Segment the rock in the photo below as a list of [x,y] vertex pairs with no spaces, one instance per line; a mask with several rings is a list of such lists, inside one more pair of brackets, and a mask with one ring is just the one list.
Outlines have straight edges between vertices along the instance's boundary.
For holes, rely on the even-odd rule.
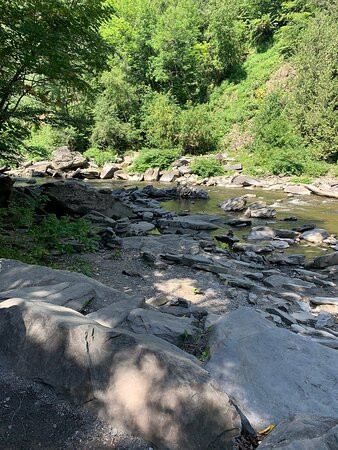
[[55,170],[59,170],[63,171],[76,169],[79,168],[84,168],[88,166],[88,162],[84,156],[79,152],[72,151],[67,147],[61,147],[52,153],[52,163],[51,161],[52,166]]
[[118,170],[114,172],[114,178],[117,179],[124,180],[128,180],[129,177],[127,173],[122,170]]
[[160,169],[158,168],[153,168],[155,169],[149,168],[149,170],[148,168],[144,174],[144,181],[151,182],[160,180],[159,179],[159,175]]
[[175,172],[171,171],[167,171],[163,172],[160,178],[160,182],[167,183],[173,182],[176,178],[177,176]]
[[309,223],[311,224],[305,224],[301,226],[293,228],[294,231],[301,233],[311,230],[312,230],[316,227],[315,224]]
[[111,304],[85,316],[91,320],[95,321],[101,325],[109,328],[113,328],[117,327],[123,323],[127,318],[130,312],[135,309],[140,308],[144,303],[144,299],[140,297],[131,297],[127,302],[125,299]]
[[139,222],[133,223],[130,226],[128,234],[130,236],[134,236],[145,235],[150,231],[154,230],[155,229],[155,225],[151,223],[143,221]]
[[25,298],[31,301],[43,301],[58,305],[81,310],[84,306],[91,310],[101,308],[107,305],[121,301],[129,302],[131,297],[115,289],[110,288],[91,278],[79,273],[57,270],[42,266],[25,264],[18,261],[6,259],[0,259],[0,299],[18,298]]
[[53,169],[53,165],[52,165],[51,161],[38,161],[40,162],[36,162],[31,165],[30,168],[31,169],[36,172],[41,172],[45,177],[45,175],[49,169]]
[[171,227],[172,228],[179,228],[195,230],[214,230],[218,229],[218,226],[212,223],[198,219],[190,218],[190,216],[184,216],[180,217],[176,217],[172,219],[158,219],[158,226],[161,228]]
[[297,323],[297,320],[289,314],[283,311],[278,308],[266,308],[266,311],[271,314],[279,317],[283,323],[284,323],[289,326],[290,326]]
[[239,219],[227,219],[224,223],[233,227],[240,228],[244,227],[251,226],[252,222],[251,220]]
[[143,181],[144,177],[144,176],[145,175],[136,173],[134,174],[128,174],[127,177],[128,175],[128,180],[130,181],[134,181],[139,182]]
[[100,171],[98,168],[94,168],[93,167],[85,169],[80,169],[78,177],[82,179],[96,179],[100,178]]
[[331,198],[337,198],[338,200],[338,191],[333,189],[320,189],[312,185],[307,185],[306,187],[313,193],[320,196],[323,196]]
[[127,318],[125,326],[131,331],[138,334],[147,334],[156,336],[178,346],[183,344],[185,339],[197,335],[198,329],[194,326],[194,322],[191,318],[183,317],[177,317],[170,314],[166,314],[158,311],[147,310],[139,308],[130,312]]
[[8,201],[9,201],[12,190],[13,185],[14,183],[12,179],[8,176],[4,176],[0,175],[0,208],[7,207],[8,205]]
[[182,184],[178,184],[174,192],[177,197],[187,199],[201,199],[205,200],[209,198],[208,194],[205,190],[191,186],[186,185]]
[[101,171],[100,178],[103,179],[109,179],[113,178],[116,171],[119,170],[119,166],[115,164],[107,162],[106,162],[103,167]]
[[338,265],[338,251],[332,253],[318,257],[314,258],[314,259],[309,265],[309,267],[314,268],[321,269],[332,266],[337,265]]
[[265,253],[269,253],[273,251],[275,249],[270,245],[261,245],[251,244],[239,243],[235,243],[232,248],[234,251],[239,252],[244,252]]
[[315,228],[314,229],[306,231],[307,232],[302,233],[300,237],[304,240],[311,243],[317,244],[321,244],[325,238],[329,237],[329,234],[325,229]]
[[97,211],[109,217],[119,218],[120,217],[134,217],[134,214],[130,208],[114,198],[110,190],[98,190],[91,187],[85,183],[74,180],[70,181],[60,181],[52,183],[47,183],[41,186],[42,192],[49,197],[50,201],[46,207],[55,212],[73,214],[85,214],[92,211]]
[[265,278],[264,283],[268,286],[278,289],[283,287],[288,288],[302,292],[302,291],[310,289],[316,289],[316,284],[308,282],[298,278],[293,278],[281,275],[273,275]]
[[269,227],[267,226],[259,226],[257,227],[253,227],[251,231],[247,237],[248,240],[270,240],[274,238],[275,236],[275,231]]
[[287,229],[275,229],[274,231],[276,237],[284,239],[295,239],[299,237],[299,233],[295,231]]
[[272,208],[264,208],[266,207],[258,208],[254,208],[254,209],[250,206],[245,213],[246,217],[259,218],[268,218],[266,219],[274,218],[276,215],[276,210]]
[[246,206],[247,200],[245,196],[241,196],[243,197],[238,197],[230,198],[226,200],[220,204],[220,208],[225,211],[243,211]]
[[290,254],[286,255],[286,254],[275,253],[271,255],[269,255],[266,257],[269,262],[274,264],[287,265],[294,265],[296,266],[303,265],[305,261],[305,255],[301,254]]
[[284,192],[287,193],[299,195],[311,195],[311,193],[305,186],[297,185],[289,185],[284,188]]
[[310,299],[311,303],[315,304],[316,305],[334,305],[338,306],[338,297],[311,297]]
[[114,427],[123,429],[139,436],[161,448],[196,450],[209,448],[212,444],[219,448],[232,449],[231,439],[240,433],[240,419],[228,398],[211,380],[207,372],[196,363],[196,359],[168,343],[153,336],[138,335],[121,329],[111,330],[69,309],[43,303],[34,303],[22,300],[2,302],[0,306],[0,359],[2,367],[9,367],[18,375],[39,380],[67,399],[89,408]]
[[260,184],[257,180],[251,177],[246,176],[242,175],[238,175],[233,178],[231,183],[235,185],[240,185],[245,187],[252,186],[259,186]]
[[337,417],[322,417],[315,413],[313,414],[296,414],[280,422],[264,440],[259,446],[259,450],[334,450],[338,445],[338,422]]
[[338,403],[331,400],[338,397],[338,356],[336,351],[316,343],[287,329],[278,327],[251,308],[240,308],[218,321],[212,329],[209,342],[210,350],[210,358],[206,365],[206,368],[247,418],[252,426],[257,430],[279,422],[291,414],[300,413],[338,416]]
[[319,314],[316,319],[315,328],[320,329],[326,327],[331,327],[335,325],[335,322],[334,317],[332,314],[323,312]]
[[290,246],[288,242],[281,240],[274,240],[270,242],[270,246],[271,245],[276,249],[280,250],[284,250],[285,249],[290,247],[288,246]]
[[225,171],[230,171],[234,170],[237,171],[241,171],[243,169],[242,164],[234,164],[230,165],[224,165],[223,168]]

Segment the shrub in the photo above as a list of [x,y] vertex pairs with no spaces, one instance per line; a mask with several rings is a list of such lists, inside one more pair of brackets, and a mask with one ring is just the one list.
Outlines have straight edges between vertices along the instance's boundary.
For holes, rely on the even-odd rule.
[[97,165],[101,167],[107,162],[115,162],[116,158],[116,154],[117,153],[112,150],[103,150],[93,147],[91,147],[91,148],[85,151],[83,155],[88,159],[93,160]]
[[211,157],[207,158],[199,157],[194,160],[191,165],[191,169],[193,173],[203,178],[211,177],[212,176],[223,175],[225,172],[220,162],[215,159],[216,158]]
[[180,156],[180,151],[177,149],[143,149],[140,153],[135,159],[131,168],[132,171],[138,173],[143,173],[148,169],[157,167],[163,170],[168,168],[172,162]]
[[215,150],[216,146],[216,140],[212,122],[212,118],[206,105],[202,104],[203,105],[191,106],[189,108],[181,112],[180,124],[179,142],[185,153],[194,154],[194,155],[203,154]]
[[147,142],[150,146],[158,148],[169,148],[174,147],[177,143],[180,109],[174,102],[168,94],[155,93],[149,102],[147,102],[144,108],[144,117],[142,123],[142,129],[145,133]]

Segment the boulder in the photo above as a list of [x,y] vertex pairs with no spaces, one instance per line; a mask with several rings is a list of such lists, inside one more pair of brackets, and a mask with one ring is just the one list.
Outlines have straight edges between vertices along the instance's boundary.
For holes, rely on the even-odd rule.
[[5,259],[0,259],[0,299],[21,298],[25,298],[31,301],[43,301],[58,305],[80,310],[85,307],[90,310],[94,310],[121,301],[130,302],[132,297],[117,290],[106,286],[95,280],[79,273],[57,270],[46,267],[35,265],[30,265],[13,260]]
[[166,171],[164,172],[163,172],[160,178],[160,182],[167,183],[173,182],[177,177],[176,173],[173,171]]
[[271,228],[267,226],[259,226],[257,227],[253,227],[251,231],[247,237],[248,240],[270,240],[274,238],[275,236],[275,231]]
[[309,267],[320,269],[328,267],[335,265],[338,265],[338,251],[329,254],[314,258],[314,259],[309,265]]
[[162,228],[179,228],[195,230],[214,230],[218,229],[218,226],[212,223],[198,219],[190,218],[190,216],[185,216],[181,217],[176,217],[172,219],[158,219],[158,226]]
[[314,283],[308,282],[298,278],[293,278],[288,276],[278,275],[272,275],[264,279],[264,282],[267,286],[278,289],[283,288],[290,288],[294,290],[304,291],[305,290],[316,288],[316,286]]
[[207,372],[198,365],[197,360],[174,346],[153,336],[138,335],[121,329],[109,329],[69,309],[44,303],[18,300],[0,303],[0,362],[3,367],[10,368],[18,375],[39,380],[67,399],[89,408],[114,427],[123,429],[139,436],[161,448],[173,450],[203,450],[207,448],[217,448],[232,449],[232,438],[240,433],[241,426],[239,416],[227,397],[211,380]]
[[182,345],[186,338],[197,335],[198,330],[194,325],[193,319],[185,317],[177,317],[173,315],[156,311],[143,309],[139,308],[140,309],[135,309],[130,312],[127,318],[125,326],[131,331],[138,334],[147,334],[159,337],[175,345]]
[[223,388],[257,431],[271,424],[275,424],[286,418],[291,414],[302,413],[338,417],[338,403],[331,400],[338,397],[338,355],[336,351],[312,341],[309,337],[300,336],[284,328],[280,328],[250,308],[240,308],[223,318],[214,325],[209,340],[210,358],[206,365],[207,369]]
[[264,207],[260,208],[252,208],[250,204],[250,207],[246,210],[245,215],[245,216],[253,218],[268,219],[274,218],[276,215],[276,210],[273,208]]
[[107,162],[106,162],[102,168],[100,176],[101,179],[110,179],[114,177],[114,173],[118,170],[119,170],[119,166],[115,164]]
[[12,179],[8,176],[4,176],[0,175],[0,208],[7,207],[8,203],[12,190],[13,185],[14,183]]
[[311,193],[305,186],[297,185],[289,185],[284,188],[284,192],[287,193],[299,195],[311,195]]
[[115,328],[121,325],[127,318],[130,312],[135,309],[141,308],[144,303],[144,299],[140,297],[130,297],[127,302],[125,299],[111,304],[94,312],[87,315],[86,317],[98,323],[103,326],[110,328]]
[[127,173],[122,170],[118,170],[114,172],[114,178],[117,179],[124,180],[128,180],[129,177]]
[[110,190],[98,190],[87,185],[86,183],[73,180],[61,181],[51,183],[47,183],[41,186],[42,192],[49,197],[50,201],[46,207],[54,212],[73,214],[85,214],[91,211],[97,211],[109,217],[119,218],[122,217],[136,217],[131,209],[120,201],[114,198]]
[[89,167],[91,168],[81,169],[80,170],[78,176],[79,178],[84,179],[96,179],[100,178],[100,170],[97,168]]
[[302,239],[308,242],[316,244],[321,244],[325,238],[329,237],[329,233],[324,229],[318,228],[314,228],[314,229],[306,231],[301,235],[301,239]]
[[234,251],[239,252],[244,252],[265,253],[269,253],[273,251],[275,249],[270,245],[263,245],[253,244],[239,243],[235,243],[232,248]]
[[174,191],[174,195],[179,198],[188,199],[200,199],[205,200],[209,198],[208,194],[205,190],[184,184],[178,184]]
[[230,171],[234,170],[237,171],[241,171],[243,169],[242,164],[238,163],[240,164],[232,164],[224,165],[223,168],[225,171]]
[[158,168],[148,168],[144,174],[144,181],[148,182],[152,182],[160,180],[159,179],[160,174],[159,176],[160,169]]
[[259,186],[260,184],[260,182],[253,178],[248,176],[242,175],[237,175],[239,176],[235,176],[232,180],[232,184],[246,187],[251,186]]
[[220,204],[220,208],[225,211],[243,211],[246,206],[247,200],[245,196],[241,196],[243,197],[238,197],[230,198],[226,200]]
[[71,170],[79,168],[84,168],[88,166],[88,162],[84,156],[79,152],[75,151],[71,151],[68,147],[64,146],[66,147],[61,147],[52,153],[52,163],[51,161],[52,166],[55,170],[59,170],[64,171]]
[[335,450],[338,446],[338,421],[337,417],[323,417],[316,414],[295,414],[290,417],[280,422],[259,446],[259,450]]

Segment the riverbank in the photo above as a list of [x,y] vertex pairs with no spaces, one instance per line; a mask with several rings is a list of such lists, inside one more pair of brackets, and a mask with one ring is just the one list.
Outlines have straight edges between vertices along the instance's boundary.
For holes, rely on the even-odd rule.
[[[49,263],[63,269],[86,268],[87,277],[74,273],[21,264],[13,260],[1,260],[0,283],[0,334],[5,342],[15,331],[9,329],[8,320],[1,322],[1,310],[16,320],[23,319],[27,326],[23,337],[18,327],[14,339],[25,339],[26,364],[20,367],[0,351],[0,356],[20,374],[29,377],[38,369],[40,379],[65,395],[69,401],[99,410],[105,421],[116,426],[117,421],[131,433],[142,437],[153,447],[177,449],[177,440],[187,448],[200,449],[191,433],[191,423],[203,430],[203,449],[224,429],[234,431],[223,436],[228,445],[235,435],[243,436],[235,448],[244,449],[245,436],[256,436],[255,447],[262,439],[257,432],[272,424],[279,424],[291,414],[304,414],[300,420],[317,417],[311,428],[322,446],[328,438],[319,426],[325,416],[338,417],[335,405],[330,402],[335,391],[337,356],[337,278],[338,257],[336,236],[308,221],[300,222],[294,213],[280,215],[277,199],[262,199],[252,190],[244,189],[240,196],[227,196],[216,202],[218,214],[192,210],[208,204],[210,193],[197,186],[172,185],[167,190],[152,186],[109,189],[100,183],[98,189],[83,181],[69,180],[55,181],[46,184],[10,188],[9,201],[13,195],[45,199],[34,213],[37,222],[41,224],[44,215],[68,216],[73,220],[85,220],[98,238],[96,251],[87,252],[80,239],[67,240],[71,254],[56,249],[48,257]],[[116,398],[117,387],[129,386],[131,376],[137,389],[120,398],[117,412],[112,411],[105,398]],[[162,394],[170,388],[170,401],[180,402],[180,408],[170,409],[170,404],[164,403],[165,412],[148,404],[157,405],[156,388],[160,384]],[[314,248],[325,247],[327,255],[307,260],[301,251],[303,242]],[[67,387],[73,378],[73,371],[85,379],[90,372],[95,380],[84,384],[93,388]],[[182,413],[197,408],[207,429],[194,418],[187,429]],[[179,432],[173,437],[166,434],[167,427],[157,425],[164,415]],[[43,368],[45,359],[65,368],[65,376]],[[21,360],[23,350],[12,339],[9,344],[15,357]],[[39,358],[35,358],[35,336],[30,334],[37,326],[39,330]],[[151,373],[151,391],[144,381],[143,367],[147,367],[147,381]],[[20,244],[24,244],[28,229],[20,228]],[[90,360],[81,353],[86,341],[89,346]],[[220,393],[215,398],[209,382],[217,384]],[[227,394],[240,413],[241,420],[229,404]],[[50,348],[43,343],[51,341],[51,333],[58,338]],[[64,340],[72,343],[65,356]],[[68,366],[69,357],[82,363]],[[124,369],[121,373],[118,363],[122,357]],[[197,398],[194,408],[187,398]],[[104,375],[111,372],[118,375],[109,379]],[[303,439],[302,426],[296,439]],[[99,336],[88,343],[88,335]],[[132,408],[134,400],[142,410]],[[121,347],[122,342],[129,342],[124,351]],[[174,377],[162,379],[164,372]],[[145,407],[147,419],[141,414]],[[266,440],[273,439],[274,431]],[[328,200],[333,207],[335,200]]]

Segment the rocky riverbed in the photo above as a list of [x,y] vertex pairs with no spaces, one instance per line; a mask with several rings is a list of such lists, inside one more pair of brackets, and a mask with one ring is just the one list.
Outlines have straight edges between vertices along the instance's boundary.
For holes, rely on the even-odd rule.
[[[335,230],[318,223],[318,216],[312,222],[281,211],[278,199],[261,199],[258,193],[246,191],[215,201],[212,214],[195,210],[207,204],[209,193],[199,187],[182,184],[165,189],[150,186],[142,188],[96,189],[81,181],[60,181],[34,186],[13,188],[27,195],[45,195],[49,211],[86,218],[100,236],[100,249],[95,253],[69,256],[55,255],[55,259],[66,267],[81,259],[93,269],[91,277],[7,260],[1,260],[0,283],[0,334],[3,345],[0,350],[0,360],[2,368],[28,380],[38,380],[71,403],[87,407],[111,427],[141,437],[153,448],[183,449],[215,449],[250,448],[257,441],[256,434],[271,425],[278,425],[263,443],[261,448],[334,449],[337,443],[338,413],[337,395],[338,345],[337,307],[338,254]],[[321,256],[306,259],[303,246],[326,249]],[[2,436],[17,435],[18,429],[13,427]],[[330,206],[335,211],[337,207],[333,200]]]

